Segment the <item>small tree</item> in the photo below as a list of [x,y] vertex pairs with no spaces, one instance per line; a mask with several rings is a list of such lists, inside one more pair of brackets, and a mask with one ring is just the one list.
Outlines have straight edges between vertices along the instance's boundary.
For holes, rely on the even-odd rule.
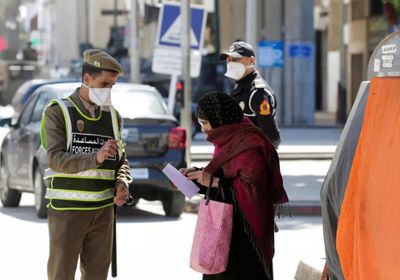
[[399,30],[399,22],[400,4],[400,0],[381,0],[384,6],[384,12],[386,16],[389,27],[389,32],[394,32]]
[[400,12],[400,0],[380,0],[383,2],[381,3],[387,4],[391,4],[397,12]]

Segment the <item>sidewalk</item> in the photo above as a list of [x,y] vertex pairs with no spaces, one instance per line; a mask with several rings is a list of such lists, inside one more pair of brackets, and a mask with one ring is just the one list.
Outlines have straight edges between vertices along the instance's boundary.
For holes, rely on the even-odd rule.
[[[333,156],[343,128],[329,127],[320,127],[300,128],[284,127],[280,129],[282,141],[277,151],[281,161],[281,169],[286,189],[290,200],[291,209],[293,215],[320,215],[321,211],[320,202],[320,189],[331,160]],[[193,140],[191,149],[192,155],[192,164],[203,165],[211,159],[213,150],[213,146],[205,140],[205,134],[197,134]],[[193,212],[197,212],[198,203],[201,197],[196,197],[189,201],[186,206],[186,211]]]
[[[285,128],[281,128],[281,137],[282,141],[277,151],[279,155],[280,159],[332,159],[343,128],[327,127],[295,128],[283,127]],[[195,161],[210,160],[212,156],[213,146],[207,142],[204,133],[197,133],[192,142],[191,152],[192,154],[192,160]]]

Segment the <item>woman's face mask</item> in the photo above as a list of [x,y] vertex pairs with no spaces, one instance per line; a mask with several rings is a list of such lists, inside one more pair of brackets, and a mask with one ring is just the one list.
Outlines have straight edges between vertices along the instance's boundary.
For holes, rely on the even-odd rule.
[[89,87],[84,84],[81,85],[89,90],[89,99],[94,103],[99,106],[110,106],[111,104],[111,88],[93,88]]
[[225,74],[225,76],[226,76],[235,80],[240,80],[244,75],[246,71],[246,69],[254,67],[255,66],[251,65],[245,66],[244,64],[237,62],[231,61],[227,63],[227,70]]

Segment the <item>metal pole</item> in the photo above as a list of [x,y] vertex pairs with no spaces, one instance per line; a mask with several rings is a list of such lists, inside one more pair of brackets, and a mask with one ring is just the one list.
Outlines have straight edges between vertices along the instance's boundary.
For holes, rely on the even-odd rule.
[[130,56],[130,63],[131,69],[130,78],[131,82],[136,83],[140,83],[140,51],[138,38],[137,21],[137,0],[131,0],[131,33]]
[[192,95],[191,86],[190,63],[190,39],[191,19],[190,0],[182,0],[181,3],[182,33],[181,39],[182,57],[182,75],[184,83],[184,107],[181,112],[181,125],[186,129],[187,135],[186,161],[188,166],[192,165],[191,164],[191,156],[190,152],[191,144],[191,115],[192,107],[191,109]]
[[214,23],[215,33],[214,31],[215,37],[215,43],[216,53],[219,54],[221,50],[220,43],[220,23],[219,4],[219,0],[214,0]]
[[114,0],[114,14],[113,12],[114,20],[114,27],[117,27],[117,14],[118,6],[117,1],[119,0]]
[[174,112],[175,101],[176,95],[176,84],[178,80],[178,75],[173,74],[171,77],[169,90],[168,101],[168,112],[171,114],[175,113]]
[[90,29],[89,23],[90,25],[89,16],[89,0],[86,0],[85,3],[85,40],[87,44],[89,41],[89,27]]
[[114,207],[114,212],[113,231],[113,236],[112,251],[111,270],[111,274],[113,278],[117,277],[117,239],[116,234],[117,234],[116,230],[117,222],[116,224],[117,212],[117,207],[114,203],[113,209]]
[[246,2],[246,41],[250,44],[255,48],[257,45],[257,35],[258,31],[257,24],[257,1],[259,0],[249,0],[247,1]]

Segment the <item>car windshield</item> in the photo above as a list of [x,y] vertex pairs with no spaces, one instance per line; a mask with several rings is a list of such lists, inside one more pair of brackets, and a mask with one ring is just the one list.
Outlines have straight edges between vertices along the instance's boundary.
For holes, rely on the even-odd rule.
[[118,110],[122,117],[127,118],[134,118],[139,116],[141,117],[146,116],[165,115],[167,114],[166,109],[162,100],[158,93],[153,91],[133,90],[123,90],[113,89],[112,98],[112,103],[114,107]]

